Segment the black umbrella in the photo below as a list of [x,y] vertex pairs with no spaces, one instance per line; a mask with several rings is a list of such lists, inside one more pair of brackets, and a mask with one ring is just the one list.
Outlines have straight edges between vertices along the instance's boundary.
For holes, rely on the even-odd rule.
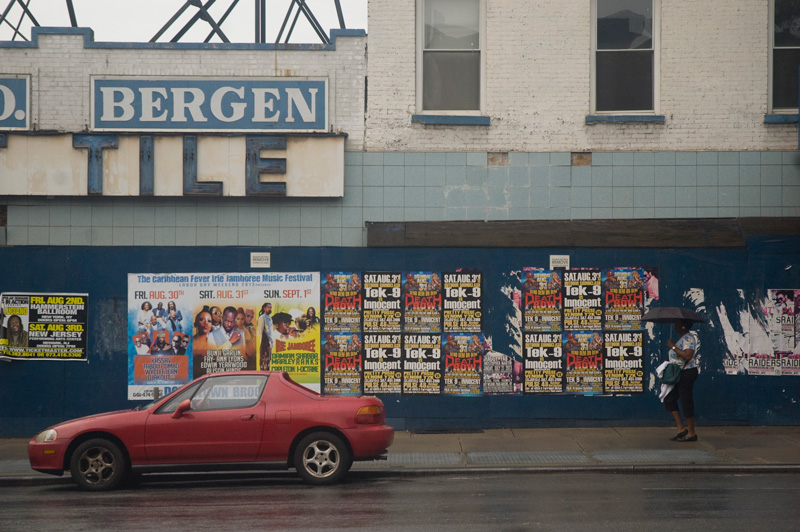
[[658,323],[673,323],[685,320],[695,323],[705,323],[705,319],[695,311],[680,307],[658,307],[648,310],[642,317],[642,321]]

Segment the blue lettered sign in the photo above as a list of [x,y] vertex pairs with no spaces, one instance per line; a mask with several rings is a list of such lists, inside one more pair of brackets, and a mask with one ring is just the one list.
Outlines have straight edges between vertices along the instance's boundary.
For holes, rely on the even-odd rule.
[[22,130],[29,129],[29,118],[30,114],[29,101],[29,77],[0,77],[0,130]]
[[327,79],[191,79],[93,78],[92,83],[92,128],[96,131],[177,131],[244,132],[266,131],[275,132],[326,132],[328,128],[328,110]]

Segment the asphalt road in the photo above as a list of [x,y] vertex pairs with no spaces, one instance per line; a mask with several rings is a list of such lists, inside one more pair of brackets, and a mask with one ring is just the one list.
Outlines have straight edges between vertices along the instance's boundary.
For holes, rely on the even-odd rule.
[[178,480],[145,478],[137,488],[104,493],[83,493],[70,484],[0,487],[0,531],[85,530],[150,531],[261,530],[399,530],[464,531],[507,530],[590,531],[697,530],[710,531],[795,530],[800,519],[800,477],[796,474],[729,474],[681,473],[647,474],[572,473],[559,474],[509,473],[452,473],[432,475],[356,477],[337,487],[309,488],[291,475],[271,473],[254,476],[182,477]]

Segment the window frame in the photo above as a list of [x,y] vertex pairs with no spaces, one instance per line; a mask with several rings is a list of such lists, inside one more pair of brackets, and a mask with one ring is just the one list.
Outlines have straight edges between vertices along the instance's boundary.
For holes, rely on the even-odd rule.
[[619,110],[597,111],[597,46],[598,30],[597,26],[598,0],[591,0],[591,18],[590,97],[590,114],[596,116],[657,116],[661,115],[660,96],[660,56],[661,0],[652,0],[653,23],[652,42],[653,66],[653,85],[652,89],[653,109],[647,110]]
[[[769,35],[768,58],[768,115],[797,115],[799,111],[798,107],[786,108],[776,108],[774,104],[774,65],[775,35],[775,14],[776,4],[775,0],[769,0],[768,5],[768,31]],[[800,47],[792,47],[791,49]],[[800,99],[800,94],[797,98]]]
[[485,109],[486,95],[486,0],[478,0],[479,18],[478,24],[479,40],[478,53],[480,54],[479,63],[479,79],[478,83],[479,99],[479,108],[474,110],[439,110],[433,109],[425,110],[423,106],[423,93],[424,81],[423,76],[425,32],[425,4],[427,0],[416,0],[416,7],[416,103],[417,116],[442,116],[447,117],[470,116],[482,116]]
[[[195,412],[206,412],[220,410],[234,410],[238,409],[251,408],[257,404],[263,396],[269,376],[265,374],[239,375],[235,375],[227,374],[223,372],[209,377],[201,381],[196,381],[182,390],[168,401],[161,405],[154,414],[173,414],[184,400],[189,399],[192,405],[190,411]],[[233,380],[238,378],[246,380],[251,379],[255,380],[262,379],[263,382],[258,383],[260,390],[259,394],[251,404],[233,406],[217,401],[216,405],[212,408],[197,408],[196,401],[197,397],[204,393],[208,393],[215,386],[225,385],[225,381]]]

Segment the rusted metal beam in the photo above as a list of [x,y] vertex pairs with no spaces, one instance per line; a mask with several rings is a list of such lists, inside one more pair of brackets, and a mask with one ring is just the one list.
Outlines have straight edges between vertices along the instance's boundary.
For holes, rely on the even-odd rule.
[[74,27],[78,27],[78,25],[72,0],[66,0],[67,7],[70,19],[71,26]]

